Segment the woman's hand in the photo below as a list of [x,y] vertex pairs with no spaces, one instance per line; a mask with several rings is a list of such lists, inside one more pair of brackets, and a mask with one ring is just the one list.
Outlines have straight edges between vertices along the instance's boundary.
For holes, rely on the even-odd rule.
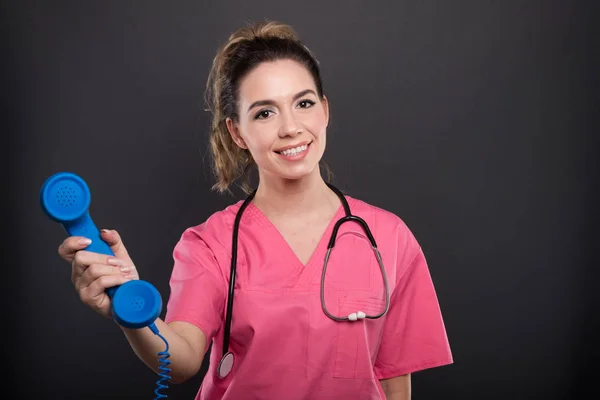
[[104,292],[107,288],[120,285],[130,280],[139,279],[138,273],[117,231],[113,230],[101,230],[101,237],[111,248],[115,257],[84,250],[91,242],[86,238],[78,236],[70,236],[58,247],[58,252],[61,257],[72,265],[72,282],[82,302],[100,314],[108,318],[112,318],[111,307],[111,298]]

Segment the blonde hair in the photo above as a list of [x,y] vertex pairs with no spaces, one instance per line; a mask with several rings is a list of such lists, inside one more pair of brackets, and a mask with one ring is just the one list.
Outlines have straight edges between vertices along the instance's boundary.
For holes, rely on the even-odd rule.
[[[212,67],[207,80],[206,99],[208,109],[212,114],[212,120],[209,139],[212,158],[212,168],[216,181],[212,189],[221,192],[229,191],[232,184],[237,180],[241,180],[240,186],[246,193],[250,193],[249,172],[255,163],[249,151],[241,148],[233,141],[226,125],[227,118],[237,121],[239,116],[237,109],[239,84],[242,78],[260,63],[282,59],[291,59],[297,61],[306,67],[313,77],[319,96],[323,99],[323,89],[318,62],[307,47],[302,44],[293,28],[289,25],[273,21],[266,21],[241,27],[230,35],[228,39],[219,49],[213,60]],[[326,173],[331,176],[329,168],[325,165]]]

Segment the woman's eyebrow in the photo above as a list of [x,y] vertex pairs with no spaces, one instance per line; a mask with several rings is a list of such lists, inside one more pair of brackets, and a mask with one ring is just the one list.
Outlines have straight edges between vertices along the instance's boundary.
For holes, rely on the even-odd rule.
[[[265,100],[259,100],[252,103],[248,108],[248,112],[252,109],[259,106],[272,105],[276,104],[273,100],[269,100],[267,99]],[[294,101],[310,93],[314,94],[316,97],[316,93],[311,89],[306,89],[294,95],[293,98]]]

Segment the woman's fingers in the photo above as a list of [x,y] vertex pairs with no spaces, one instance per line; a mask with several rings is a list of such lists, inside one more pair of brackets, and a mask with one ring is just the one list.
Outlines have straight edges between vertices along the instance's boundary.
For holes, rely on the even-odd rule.
[[87,238],[78,236],[70,236],[65,239],[58,248],[58,253],[60,257],[69,262],[72,262],[74,257],[77,252],[86,248],[91,242],[91,240]]
[[[115,276],[124,276],[119,267],[103,264],[90,264],[85,270],[75,281],[75,287],[77,291],[81,291],[89,286],[95,281],[101,278],[108,276],[108,277]],[[108,287],[104,287],[105,290]]]
[[106,293],[106,289],[124,284],[128,281],[139,278],[139,274],[124,245],[117,231],[104,229],[100,233],[101,239],[109,245],[114,254],[108,255],[85,250],[91,243],[90,239],[79,236],[71,236],[66,238],[57,249],[60,257],[71,263],[72,267],[71,279],[80,297],[81,301],[105,316],[111,316],[111,300]]
[[123,284],[132,279],[127,274],[121,271],[119,267],[101,264],[91,264],[84,272],[75,283],[76,290],[79,294],[81,301],[102,314],[108,316],[110,315],[110,299],[105,291],[109,288]]
[[114,267],[121,267],[126,265],[124,261],[120,260],[113,256],[90,252],[82,250],[74,254],[72,265],[72,280],[74,284],[85,272],[92,264],[99,264]]
[[111,248],[116,258],[120,259],[129,264],[133,264],[133,263],[123,242],[119,234],[116,230],[102,229],[100,233],[102,238]]

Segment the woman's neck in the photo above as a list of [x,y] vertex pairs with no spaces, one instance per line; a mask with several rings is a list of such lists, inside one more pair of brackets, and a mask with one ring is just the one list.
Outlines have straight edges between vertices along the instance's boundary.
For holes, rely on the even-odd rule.
[[338,209],[340,202],[335,193],[331,191],[321,176],[318,167],[311,174],[301,179],[291,180],[261,176],[259,185],[253,201],[256,206],[268,216],[277,217],[284,214],[291,217],[302,217],[311,214],[323,212],[327,212],[333,208]]

